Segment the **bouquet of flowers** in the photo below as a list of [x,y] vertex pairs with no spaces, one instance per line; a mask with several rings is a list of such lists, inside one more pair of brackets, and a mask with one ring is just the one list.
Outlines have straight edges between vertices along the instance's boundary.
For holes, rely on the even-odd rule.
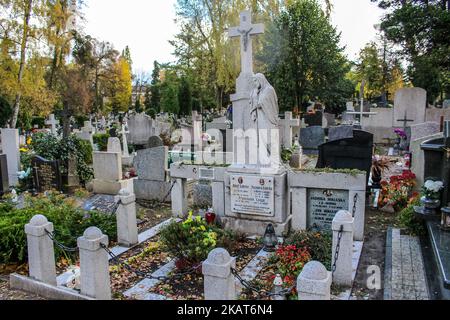
[[381,184],[382,188],[381,192],[379,205],[383,208],[390,208],[389,212],[396,212],[400,211],[406,207],[410,198],[412,194],[412,190],[415,185],[415,181],[416,177],[415,174],[408,170],[409,171],[404,171],[401,175],[395,176],[390,177],[389,181],[382,181]]
[[407,136],[404,130],[400,129],[394,129],[394,133],[397,134],[398,137],[402,139],[406,139],[407,137]]
[[430,180],[426,181],[422,188],[422,192],[425,197],[429,199],[433,199],[435,200],[439,199],[440,191],[444,188],[444,184],[440,181],[435,181]]

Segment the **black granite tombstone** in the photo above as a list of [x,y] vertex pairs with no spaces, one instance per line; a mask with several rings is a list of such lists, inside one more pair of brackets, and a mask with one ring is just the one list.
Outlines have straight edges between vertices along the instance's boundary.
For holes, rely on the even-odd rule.
[[0,195],[2,195],[9,190],[9,181],[7,165],[7,156],[4,154],[0,154]]
[[353,138],[340,139],[323,144],[319,146],[319,157],[317,165],[317,168],[348,169],[356,169],[367,172],[367,178],[368,180],[372,164],[373,148],[373,134],[359,130],[354,130],[353,134]]
[[43,158],[39,156],[35,156],[32,160],[33,175],[33,179],[34,187],[37,192],[43,192],[53,190],[62,191],[63,187],[62,178],[59,161],[51,161]]
[[305,120],[305,123],[309,126],[322,126],[323,124],[323,114],[321,111],[317,111],[314,113],[309,113],[304,116]]
[[450,201],[450,190],[449,186],[450,182],[450,162],[445,149],[450,149],[450,139],[443,138],[439,138],[426,141],[421,145],[421,148],[424,152],[424,176],[425,180],[438,180],[443,181],[444,185],[444,190],[442,193],[442,197],[441,201],[443,206],[447,206]]

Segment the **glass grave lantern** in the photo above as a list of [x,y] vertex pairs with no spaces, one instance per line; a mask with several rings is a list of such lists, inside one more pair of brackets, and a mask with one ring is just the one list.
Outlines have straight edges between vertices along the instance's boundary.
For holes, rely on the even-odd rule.
[[450,232],[450,207],[445,207],[441,209],[441,230],[445,231]]

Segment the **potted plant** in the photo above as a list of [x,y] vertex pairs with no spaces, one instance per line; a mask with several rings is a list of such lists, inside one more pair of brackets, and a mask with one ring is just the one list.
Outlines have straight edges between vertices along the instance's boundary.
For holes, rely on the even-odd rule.
[[440,196],[440,191],[444,188],[444,184],[440,181],[435,181],[429,180],[425,182],[422,188],[422,195],[421,202],[424,208],[424,214],[431,215],[436,215],[436,209],[441,205]]
[[372,187],[375,188],[381,188],[381,184],[382,176],[383,173],[390,168],[391,164],[390,160],[388,158],[377,155],[375,155],[372,160],[372,167],[371,171],[372,175]]

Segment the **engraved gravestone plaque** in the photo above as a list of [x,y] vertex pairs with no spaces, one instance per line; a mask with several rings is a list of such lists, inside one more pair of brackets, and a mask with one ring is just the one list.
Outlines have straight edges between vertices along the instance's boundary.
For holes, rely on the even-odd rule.
[[331,230],[332,222],[337,212],[341,210],[349,210],[349,191],[341,190],[311,189],[309,189],[307,201],[308,227],[316,227],[322,230]]
[[274,216],[274,179],[266,177],[232,175],[230,183],[231,189],[231,208],[233,213],[240,213],[253,215]]
[[53,190],[62,191],[62,177],[61,175],[59,161],[53,161],[47,160],[39,156],[35,156],[32,160],[33,176],[33,180],[35,187],[38,192],[43,192]]

